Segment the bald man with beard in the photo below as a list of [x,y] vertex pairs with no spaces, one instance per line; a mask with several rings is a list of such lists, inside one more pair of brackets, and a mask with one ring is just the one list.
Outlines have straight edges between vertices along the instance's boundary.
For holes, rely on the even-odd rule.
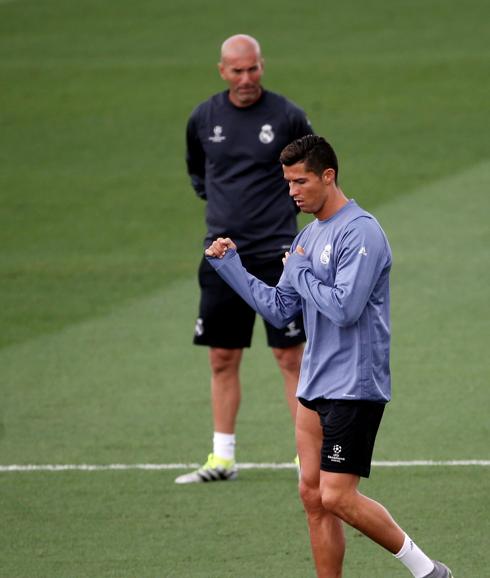
[[[304,111],[285,97],[263,88],[264,61],[258,41],[249,35],[237,34],[223,41],[218,71],[228,88],[198,105],[191,114],[186,130],[186,156],[187,168],[195,194],[206,203],[206,233],[203,249],[218,237],[233,237],[249,271],[269,284],[276,284],[282,272],[282,257],[297,233],[297,208],[290,198],[279,160],[280,152],[288,143],[313,131]],[[196,471],[178,477],[175,481],[180,484],[233,480],[238,474],[235,457],[235,429],[241,398],[240,366],[244,349],[250,347],[256,314],[216,273],[203,257],[198,272],[201,293],[198,317],[195,325],[194,344],[208,347],[211,376],[211,400],[214,431],[212,449],[205,464]],[[281,331],[265,322],[268,344],[279,367],[291,416],[295,420],[297,405],[295,394],[305,338],[301,315]]]

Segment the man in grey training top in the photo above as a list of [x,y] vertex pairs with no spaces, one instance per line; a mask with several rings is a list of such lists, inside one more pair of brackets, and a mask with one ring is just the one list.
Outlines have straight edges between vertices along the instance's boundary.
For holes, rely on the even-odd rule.
[[323,138],[309,135],[293,142],[282,151],[280,159],[291,196],[301,210],[317,218],[298,234],[284,258],[284,273],[275,287],[269,286],[246,271],[237,252],[237,245],[229,238],[217,238],[205,252],[211,266],[258,312],[279,328],[303,311],[307,338],[297,393],[299,401],[296,422],[296,439],[301,468],[300,493],[307,516],[313,554],[319,578],[341,578],[345,547],[343,523],[349,524],[390,552],[405,565],[415,578],[452,578],[451,572],[444,564],[430,559],[405,533],[382,505],[361,494],[358,489],[360,478],[369,476],[374,443],[385,405],[391,398],[390,366],[390,300],[389,279],[392,257],[387,238],[375,218],[346,197],[338,185],[338,162],[334,150]]

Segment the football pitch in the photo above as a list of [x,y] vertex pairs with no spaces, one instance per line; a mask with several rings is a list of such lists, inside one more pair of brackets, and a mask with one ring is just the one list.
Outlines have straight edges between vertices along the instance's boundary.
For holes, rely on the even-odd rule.
[[[290,97],[307,110],[316,131],[331,140],[340,156],[340,181],[344,192],[376,215],[388,235],[395,256],[392,277],[392,352],[393,396],[380,429],[371,479],[361,484],[366,494],[381,501],[428,554],[448,562],[457,578],[486,578],[490,564],[488,545],[490,500],[489,401],[490,155],[488,135],[490,51],[485,30],[490,8],[484,0],[468,0],[462,13],[455,1],[312,3],[301,8],[289,0],[251,1],[240,11],[231,3],[193,0],[183,3],[78,0],[0,0],[0,578],[314,578],[305,519],[297,494],[293,437],[278,373],[258,322],[253,346],[245,355],[242,374],[244,389],[238,428],[238,461],[245,465],[236,482],[182,487],[172,481],[190,465],[204,461],[210,449],[211,423],[206,349],[191,345],[198,298],[196,271],[202,249],[203,205],[190,189],[184,163],[184,125],[194,105],[222,87],[216,68],[220,41],[234,32],[248,32],[260,39],[266,60],[265,86]],[[349,528],[344,578],[402,578],[408,575],[395,559]]]

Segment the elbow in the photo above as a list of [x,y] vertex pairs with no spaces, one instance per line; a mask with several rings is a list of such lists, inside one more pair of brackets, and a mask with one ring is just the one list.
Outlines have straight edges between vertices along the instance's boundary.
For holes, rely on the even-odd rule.
[[283,329],[297,317],[299,313],[295,311],[294,314],[290,311],[288,312],[276,307],[266,308],[259,307],[255,309],[268,323],[278,329]]
[[286,317],[278,313],[272,314],[269,312],[261,312],[262,316],[273,326],[277,329],[282,329],[286,327],[295,317],[289,317],[291,316]]
[[282,319],[280,320],[275,319],[275,320],[269,322],[275,327],[275,328],[280,330],[286,328],[289,322]]
[[333,323],[342,328],[349,327],[357,323],[362,313],[362,308],[359,302],[353,299],[350,293],[337,291],[332,297],[329,306],[331,313],[329,317]]
[[267,300],[254,299],[254,303],[252,306],[265,320],[277,329],[282,329],[288,326],[301,312],[301,304],[299,299],[289,299],[284,296],[279,289],[275,287]]
[[333,322],[341,328],[347,328],[355,324],[357,320],[349,318],[343,318],[338,320]]
[[346,328],[354,324],[355,322],[349,317],[336,316],[336,318],[332,320],[334,324],[341,328]]
[[336,312],[336,313],[331,319],[334,324],[342,328],[346,328],[356,324],[361,316],[359,311],[346,308],[342,307],[339,307]]

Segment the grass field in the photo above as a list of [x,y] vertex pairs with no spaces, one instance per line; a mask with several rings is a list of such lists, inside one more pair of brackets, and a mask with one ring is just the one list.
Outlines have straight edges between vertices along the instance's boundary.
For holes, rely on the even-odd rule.
[[[392,308],[394,397],[380,431],[375,460],[489,460],[488,379],[490,155],[488,136],[490,51],[485,30],[490,8],[483,0],[468,0],[462,13],[453,1],[315,3],[300,10],[292,1],[249,2],[244,10],[224,1],[175,3],[114,1],[0,0],[0,467],[0,578],[305,578],[314,576],[305,523],[293,469],[245,469],[236,483],[182,488],[172,483],[179,470],[59,471],[6,471],[11,464],[166,464],[202,462],[209,450],[211,428],[206,350],[190,345],[199,295],[195,275],[204,230],[202,205],[189,186],[183,159],[185,122],[194,105],[222,87],[215,68],[220,41],[233,32],[246,31],[261,39],[266,60],[265,85],[292,98],[306,109],[317,132],[328,136],[340,154],[342,189],[378,217],[390,238],[394,255]],[[486,578],[490,561],[487,545],[490,468],[475,466],[376,467],[364,490],[387,505],[406,530],[432,554],[449,562],[457,578]],[[289,463],[295,447],[277,372],[259,324],[252,349],[246,354],[243,370],[244,393],[238,432],[240,462]],[[345,578],[401,578],[407,575],[395,560],[349,529]]]

